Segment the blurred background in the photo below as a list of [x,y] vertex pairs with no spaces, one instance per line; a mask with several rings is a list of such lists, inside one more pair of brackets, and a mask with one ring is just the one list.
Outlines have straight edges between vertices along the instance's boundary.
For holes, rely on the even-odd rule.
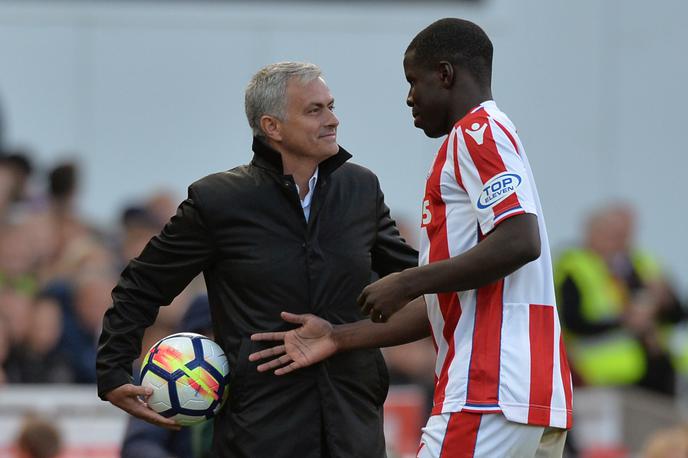
[[[496,101],[517,125],[536,177],[557,268],[559,302],[576,378],[576,420],[568,456],[651,456],[665,444],[688,455],[681,421],[688,390],[688,342],[684,304],[688,293],[687,216],[682,200],[688,157],[682,131],[688,99],[688,61],[681,50],[688,42],[688,4],[679,0],[580,0],[575,2],[542,0],[368,1],[5,1],[0,1],[0,362],[0,457],[13,456],[35,428],[53,428],[62,456],[117,456],[125,424],[122,416],[95,397],[93,359],[100,321],[119,270],[172,215],[191,181],[250,161],[251,134],[243,112],[243,90],[251,75],[263,65],[280,60],[304,60],[320,65],[336,100],[340,144],[379,176],[388,203],[412,244],[416,244],[425,176],[441,140],[428,139],[412,125],[402,64],[403,51],[416,33],[436,19],[452,16],[470,19],[484,28],[494,43],[493,92]],[[432,344],[424,343],[385,352],[394,380],[404,387],[390,393],[387,431],[392,455],[411,456],[427,414],[427,392],[432,390]],[[150,343],[173,331],[190,302],[203,294],[203,282],[195,282],[164,312],[146,337]],[[602,352],[587,343],[621,333],[637,344],[639,357],[619,369],[608,361],[623,361],[624,354],[591,363]],[[597,260],[603,261],[594,278],[609,278],[600,284],[583,279]],[[598,307],[588,298],[613,288]],[[600,376],[599,365],[611,367],[609,376]]]

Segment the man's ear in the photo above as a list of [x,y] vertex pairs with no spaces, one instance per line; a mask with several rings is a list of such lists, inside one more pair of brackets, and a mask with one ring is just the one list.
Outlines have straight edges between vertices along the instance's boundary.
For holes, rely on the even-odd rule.
[[272,116],[268,115],[263,115],[260,120],[261,128],[267,138],[268,139],[279,142],[282,141],[281,128],[281,124],[280,120]]
[[441,61],[438,65],[438,72],[440,80],[442,87],[448,89],[452,87],[454,83],[455,77],[454,67],[450,62],[446,61]]

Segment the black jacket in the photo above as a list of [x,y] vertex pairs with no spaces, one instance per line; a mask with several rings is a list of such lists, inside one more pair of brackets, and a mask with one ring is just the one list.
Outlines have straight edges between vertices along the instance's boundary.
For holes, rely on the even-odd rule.
[[362,318],[355,299],[370,281],[373,271],[382,276],[416,265],[418,254],[403,241],[386,207],[377,177],[365,168],[345,162],[352,156],[343,150],[320,164],[318,181],[312,198],[310,220],[306,223],[292,176],[283,175],[281,156],[258,139],[253,141],[254,158],[250,164],[203,178],[189,187],[188,196],[162,232],[151,240],[139,257],[129,263],[113,292],[113,306],[105,313],[97,360],[98,388],[100,397],[113,388],[131,382],[131,363],[139,355],[143,330],[154,322],[160,305],[168,304],[201,271],[205,276],[213,319],[215,338],[227,354],[231,372],[230,399],[215,420],[214,452],[221,457],[277,458],[282,457],[384,457],[382,406],[388,390],[387,370],[379,350],[363,350],[339,354],[322,363],[285,376],[257,372],[247,355],[269,345],[250,342],[249,336],[256,331],[284,330],[291,327],[280,320],[280,311],[314,313],[334,323],[354,322]]

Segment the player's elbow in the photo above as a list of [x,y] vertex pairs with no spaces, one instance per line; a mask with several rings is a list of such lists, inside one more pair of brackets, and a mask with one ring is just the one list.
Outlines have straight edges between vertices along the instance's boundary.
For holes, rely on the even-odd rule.
[[515,263],[521,266],[538,259],[541,254],[541,242],[537,220],[528,214],[527,217],[522,219],[521,223],[525,223],[523,230],[519,231],[517,236],[513,238],[512,251]]
[[541,253],[541,243],[539,237],[531,240],[524,241],[519,251],[519,256],[523,265],[536,260],[540,257]]
[[501,224],[498,228],[496,234],[500,243],[496,244],[499,257],[503,260],[509,271],[515,270],[530,262],[539,258],[541,254],[541,242],[537,217],[532,214],[524,214],[513,217]]

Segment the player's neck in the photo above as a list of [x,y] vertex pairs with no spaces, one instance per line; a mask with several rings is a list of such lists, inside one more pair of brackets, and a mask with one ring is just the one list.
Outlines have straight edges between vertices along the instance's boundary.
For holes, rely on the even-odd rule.
[[492,99],[491,88],[486,88],[479,91],[475,91],[469,94],[461,94],[461,98],[455,101],[450,112],[449,124],[447,131],[449,133],[457,122],[467,115],[470,111],[484,102]]

